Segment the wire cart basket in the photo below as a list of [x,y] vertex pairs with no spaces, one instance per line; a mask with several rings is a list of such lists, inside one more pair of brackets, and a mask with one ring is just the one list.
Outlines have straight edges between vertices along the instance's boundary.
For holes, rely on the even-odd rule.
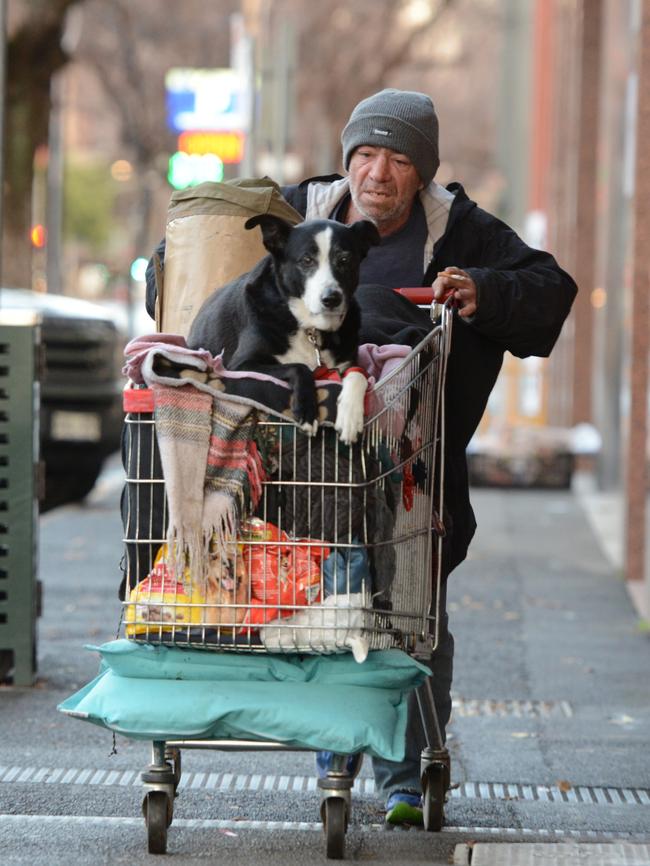
[[[222,652],[326,654],[352,651],[359,662],[372,650],[399,648],[415,658],[427,659],[437,646],[443,534],[444,383],[451,336],[450,305],[431,304],[431,333],[374,384],[360,441],[351,446],[342,445],[332,426],[321,426],[314,437],[306,436],[293,421],[271,413],[258,413],[254,437],[266,469],[258,504],[244,515],[227,556],[211,553],[202,581],[195,580],[184,562],[174,572],[166,539],[168,503],[157,441],[151,390],[139,386],[125,389],[126,446],[123,456],[127,474],[123,500],[126,587],[121,622],[122,634],[132,641]],[[269,740],[154,740],[151,764],[142,775],[145,791],[143,806],[150,853],[165,853],[181,771],[181,749],[266,750],[288,749],[286,744]],[[445,795],[449,785],[449,761],[436,716],[431,687],[427,680],[416,692],[427,744],[421,759],[425,830],[441,830]],[[344,771],[346,756],[336,754],[329,774],[318,782],[328,858],[342,859],[351,809],[352,780]],[[429,295],[410,294],[415,302],[431,302]]]

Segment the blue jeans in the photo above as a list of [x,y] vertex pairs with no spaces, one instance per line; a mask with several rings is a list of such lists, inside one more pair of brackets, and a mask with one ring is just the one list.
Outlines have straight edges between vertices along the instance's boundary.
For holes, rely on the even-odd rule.
[[[386,799],[395,790],[406,790],[421,793],[420,766],[420,755],[426,744],[419,710],[414,691],[409,697],[406,737],[406,751],[403,761],[395,762],[372,757],[376,794]],[[448,616],[446,612],[446,581],[441,588],[440,609],[440,630],[438,647],[426,664],[431,670],[433,675],[431,681],[435,706],[442,735],[444,740],[446,727],[451,713],[451,688],[453,669],[454,639],[448,628]]]

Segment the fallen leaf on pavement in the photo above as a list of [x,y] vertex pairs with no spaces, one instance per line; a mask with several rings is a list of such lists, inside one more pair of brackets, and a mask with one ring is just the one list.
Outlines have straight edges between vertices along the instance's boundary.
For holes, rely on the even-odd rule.
[[621,715],[610,719],[611,723],[619,725],[627,725],[631,724],[635,722],[634,718],[626,714],[621,714]]

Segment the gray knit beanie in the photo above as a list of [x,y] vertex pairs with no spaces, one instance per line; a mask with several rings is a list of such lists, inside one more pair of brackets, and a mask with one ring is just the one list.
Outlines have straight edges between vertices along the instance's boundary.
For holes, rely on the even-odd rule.
[[425,187],[433,178],[439,165],[438,138],[438,121],[432,101],[427,95],[417,92],[385,89],[359,102],[354,109],[341,135],[344,167],[348,169],[353,151],[359,146],[366,145],[389,148],[406,155],[412,161]]

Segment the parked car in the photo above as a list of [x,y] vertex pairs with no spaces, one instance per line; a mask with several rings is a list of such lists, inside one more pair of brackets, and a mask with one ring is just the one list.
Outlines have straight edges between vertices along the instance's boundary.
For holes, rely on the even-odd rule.
[[123,382],[121,371],[126,335],[112,315],[99,305],[60,295],[38,293],[28,290],[3,288],[0,292],[0,307],[29,310],[40,314],[42,351],[40,431],[41,459],[44,464],[45,489],[40,511],[84,498],[92,489],[101,471],[105,458],[119,448],[123,416],[121,401]]

